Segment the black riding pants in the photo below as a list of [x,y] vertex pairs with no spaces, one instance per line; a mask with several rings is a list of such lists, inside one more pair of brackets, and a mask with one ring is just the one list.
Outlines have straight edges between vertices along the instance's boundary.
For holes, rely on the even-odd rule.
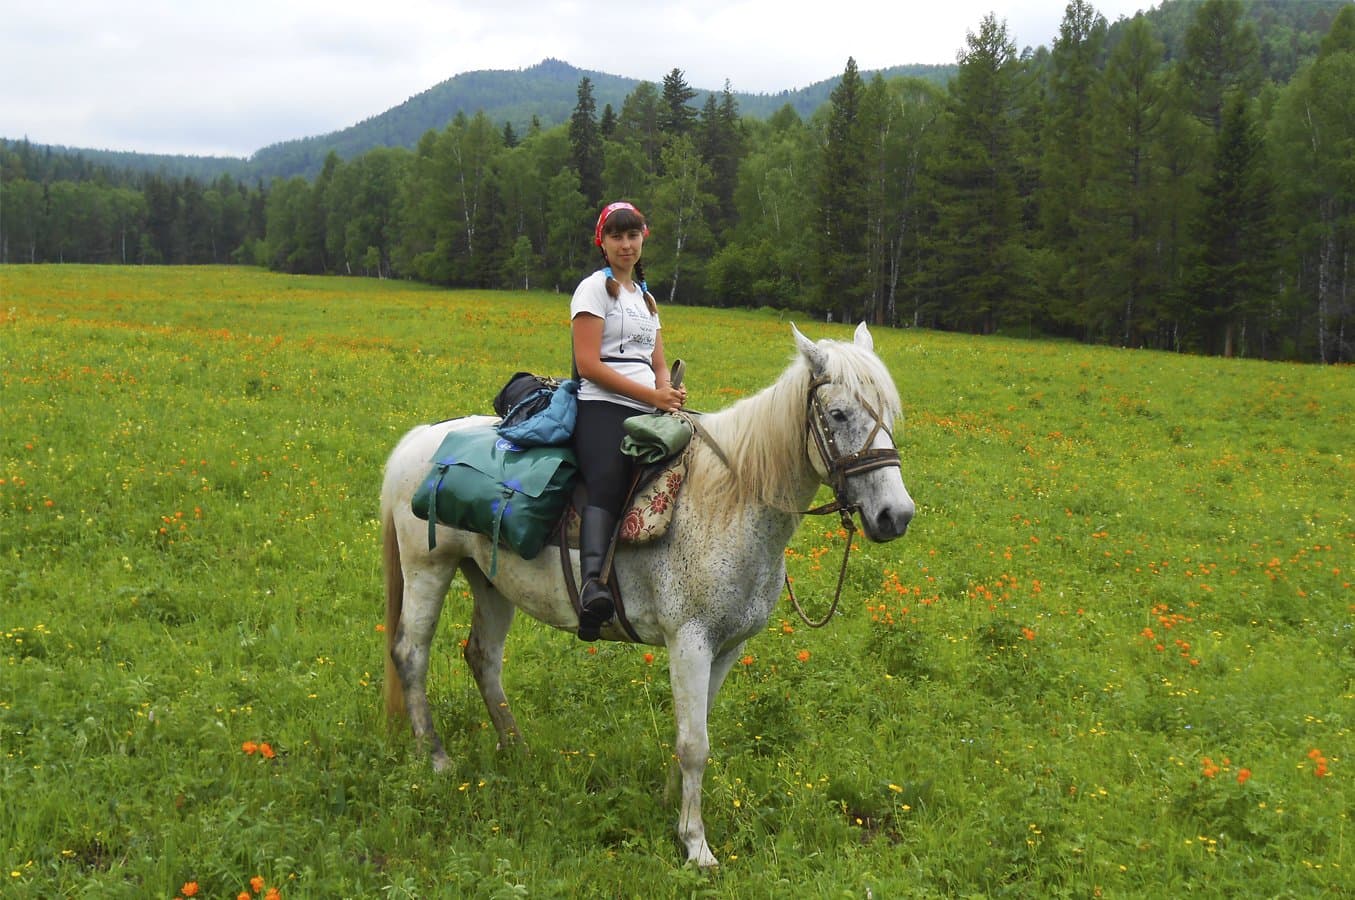
[[614,516],[620,515],[634,476],[634,460],[622,453],[620,447],[625,432],[622,424],[626,418],[642,414],[639,410],[625,405],[595,400],[578,402],[578,413],[573,438],[573,447],[577,457],[580,473],[588,492],[588,504],[606,509]]

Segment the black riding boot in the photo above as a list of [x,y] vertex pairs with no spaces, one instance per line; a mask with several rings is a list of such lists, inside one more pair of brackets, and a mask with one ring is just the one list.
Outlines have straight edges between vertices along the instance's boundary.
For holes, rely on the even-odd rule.
[[605,559],[615,530],[616,518],[607,509],[587,505],[582,512],[580,530],[580,564],[581,572],[580,605],[582,610],[577,635],[580,640],[595,641],[600,637],[600,629],[612,619],[614,611],[611,592],[601,581]]

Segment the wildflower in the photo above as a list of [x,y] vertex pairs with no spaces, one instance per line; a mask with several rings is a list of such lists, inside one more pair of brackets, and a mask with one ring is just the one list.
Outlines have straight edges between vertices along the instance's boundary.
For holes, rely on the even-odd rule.
[[241,746],[242,751],[247,755],[252,755],[258,752],[259,748],[257,743],[253,741],[244,741]]
[[655,658],[653,652],[646,652],[643,657],[644,661],[646,665],[652,665]]
[[740,661],[741,664],[746,667],[754,665],[755,658],[751,655],[745,655]]
[[281,894],[278,888],[274,887],[269,889],[265,895],[265,900],[281,900]]
[[259,893],[264,889],[265,881],[262,876],[256,875],[250,879],[250,885],[254,893]]
[[184,897],[189,898],[193,897],[198,893],[199,887],[198,883],[194,881],[188,881],[181,888],[181,893]]
[[259,750],[262,756],[266,759],[272,760],[276,756],[275,752],[269,743],[265,742],[259,745]]
[[810,658],[810,651],[803,649],[797,653],[797,660],[802,663],[807,662]]
[[1244,767],[1239,769],[1236,777],[1239,785],[1243,785],[1250,779],[1252,774],[1250,769]]
[[242,891],[237,895],[236,900],[251,900],[251,894],[246,891]]

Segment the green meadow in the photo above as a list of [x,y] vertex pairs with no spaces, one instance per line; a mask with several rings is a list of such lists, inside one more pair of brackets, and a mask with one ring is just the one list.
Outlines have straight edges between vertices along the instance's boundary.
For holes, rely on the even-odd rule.
[[[442,290],[377,280],[283,276],[241,268],[0,267],[0,897],[75,897],[960,897],[1349,896],[1355,877],[1355,743],[1355,377],[1350,370],[889,329],[873,333],[904,399],[896,439],[919,514],[904,539],[854,548],[840,613],[827,628],[808,630],[785,604],[748,648],[713,709],[704,814],[717,872],[688,869],[678,841],[666,651],[620,644],[587,645],[521,617],[507,644],[506,684],[530,751],[501,753],[459,649],[470,619],[464,582],[454,584],[434,649],[429,695],[454,768],[437,777],[404,730],[388,732],[379,702],[384,655],[377,492],[385,455],[413,424],[485,411],[512,371],[568,372],[566,295]],[[686,358],[692,407],[713,410],[771,383],[792,357],[791,320],[811,337],[850,339],[850,328],[781,313],[665,307],[668,356]],[[797,593],[813,614],[827,608],[843,546],[836,518],[806,520],[786,555]]]

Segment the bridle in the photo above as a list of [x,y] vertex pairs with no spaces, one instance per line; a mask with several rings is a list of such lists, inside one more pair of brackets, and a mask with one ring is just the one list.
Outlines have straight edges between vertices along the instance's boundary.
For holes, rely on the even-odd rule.
[[[786,575],[786,587],[794,608],[806,625],[815,628],[826,625],[836,611],[844,582],[847,563],[856,529],[853,514],[859,511],[859,505],[850,501],[847,495],[848,481],[851,477],[886,467],[901,468],[900,456],[893,444],[892,433],[885,426],[882,417],[871,404],[857,393],[856,400],[872,417],[874,426],[859,449],[853,452],[843,452],[829,423],[829,410],[818,392],[832,381],[820,375],[811,381],[807,396],[806,424],[807,440],[812,439],[826,473],[826,481],[834,493],[834,499],[828,503],[802,512],[806,515],[824,515],[837,512],[848,537],[832,604],[827,614],[820,620],[811,620],[801,607]],[[890,448],[872,447],[881,431],[890,437]]]
[[[807,396],[806,432],[813,440],[827,474],[827,483],[834,490],[835,498],[831,503],[807,512],[807,514],[823,514],[840,511],[849,514],[858,510],[858,506],[847,501],[848,478],[884,467],[901,468],[900,456],[893,444],[892,433],[885,427],[882,416],[860,394],[854,395],[857,401],[873,419],[874,427],[867,436],[861,448],[853,452],[843,453],[829,422],[829,412],[819,392],[824,387],[832,383],[828,378],[820,376],[811,381]],[[882,430],[890,439],[889,449],[871,447]]]

